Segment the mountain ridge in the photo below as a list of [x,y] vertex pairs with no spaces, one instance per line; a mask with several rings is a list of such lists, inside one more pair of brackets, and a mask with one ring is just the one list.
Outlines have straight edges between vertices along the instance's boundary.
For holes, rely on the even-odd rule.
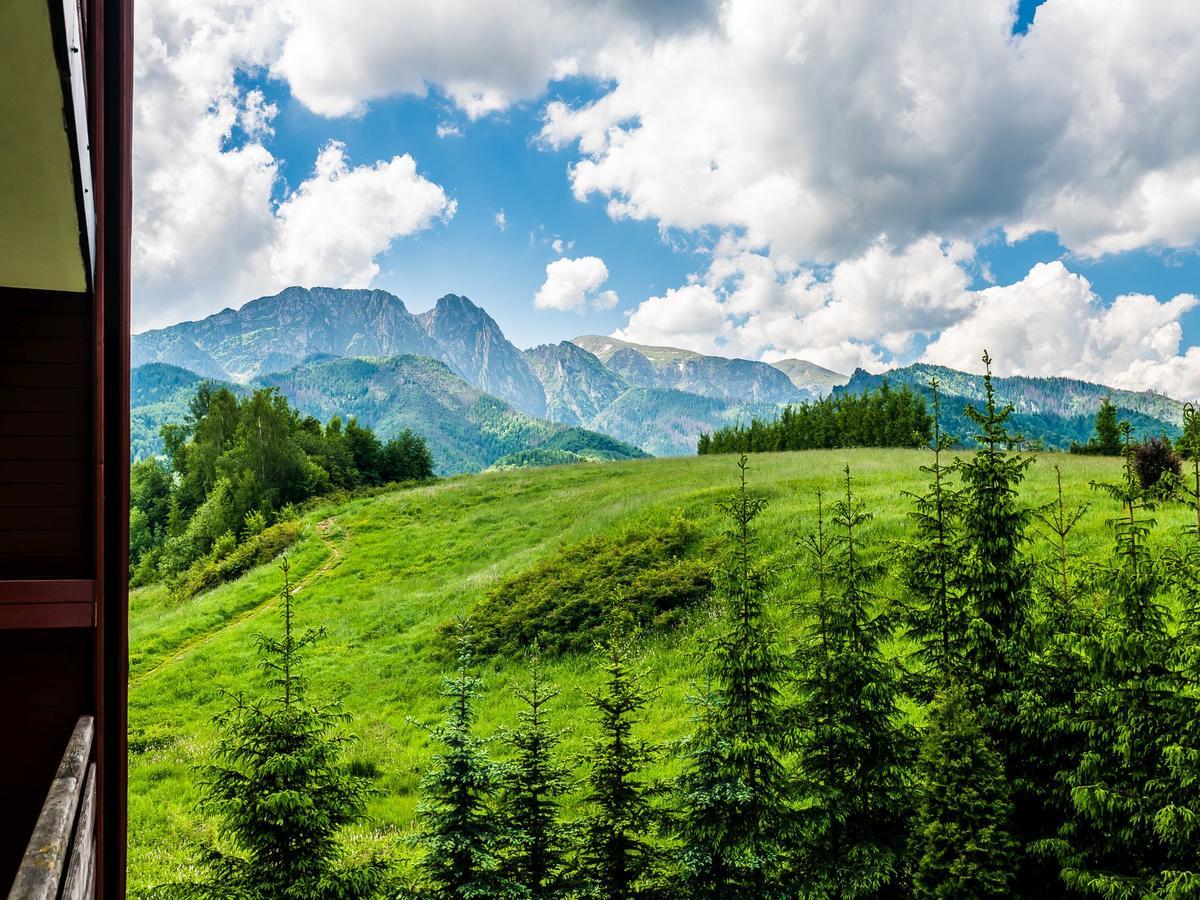
[[[427,311],[412,314],[401,299],[383,290],[290,287],[274,295],[256,298],[237,309],[227,308],[204,319],[134,335],[132,353],[134,366],[151,363],[177,366],[198,376],[247,386],[302,366],[355,358],[383,360],[409,355],[438,361],[469,386],[535,418],[598,431],[657,455],[692,454],[700,434],[755,418],[772,419],[785,405],[813,401],[839,391],[860,391],[879,386],[884,378],[926,392],[928,379],[936,375],[955,408],[982,398],[982,376],[920,362],[875,375],[858,369],[848,377],[803,359],[788,358],[772,363],[702,354],[681,348],[639,344],[610,336],[585,335],[520,351],[486,310],[463,295],[445,294]],[[1012,402],[1023,427],[1053,447],[1088,438],[1091,417],[1108,392],[1142,432],[1176,430],[1183,404],[1153,392],[1123,391],[1075,379],[1014,376],[996,379],[1003,402]],[[143,444],[155,441],[141,433],[174,408],[165,397],[141,407],[138,428]]]

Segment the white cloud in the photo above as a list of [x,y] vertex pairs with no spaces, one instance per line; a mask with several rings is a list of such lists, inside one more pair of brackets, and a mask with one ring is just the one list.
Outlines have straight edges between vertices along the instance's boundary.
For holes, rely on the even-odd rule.
[[995,359],[998,374],[1063,375],[1139,390],[1149,388],[1185,399],[1200,397],[1200,354],[1195,347],[1180,355],[1182,335],[1181,317],[1200,304],[1196,296],[1183,293],[1165,302],[1143,294],[1122,295],[1106,308],[1083,276],[1069,272],[1061,262],[1035,265],[1023,280],[1007,286],[991,287],[974,294],[971,312],[943,332],[925,350],[924,359],[958,368],[974,368],[985,347]]
[[348,287],[367,287],[380,272],[374,258],[385,251],[396,238],[421,231],[439,219],[453,217],[457,203],[447,198],[442,188],[419,175],[413,157],[406,155],[370,166],[349,167],[343,143],[330,142],[319,152],[313,176],[301,184],[279,208],[276,216],[278,228],[270,255],[271,274],[276,284],[330,284]]
[[668,36],[648,47],[638,41],[612,45],[593,61],[595,73],[615,85],[602,98],[583,106],[549,103],[541,139],[553,147],[577,146],[581,156],[570,172],[577,198],[604,197],[611,216],[655,220],[662,226],[690,231],[711,226],[744,230],[750,242],[801,259],[832,262],[862,253],[883,232],[901,246],[929,233],[972,241],[997,226],[1016,238],[1038,229],[1054,230],[1071,250],[1090,255],[1155,245],[1186,246],[1200,238],[1200,106],[1194,102],[1194,85],[1200,81],[1200,5],[1163,0],[1131,5],[1118,0],[1056,0],[1041,7],[1027,36],[1012,38],[1013,0],[949,3],[933,0],[906,3],[733,0],[724,6],[719,28]]
[[686,285],[640,303],[614,336],[642,343],[677,345],[704,352],[773,360],[797,356],[846,373],[859,366],[875,372],[920,359],[974,372],[984,348],[994,356],[996,373],[1074,377],[1136,390],[1153,389],[1184,400],[1200,398],[1200,348],[1182,349],[1182,317],[1200,305],[1198,297],[1183,293],[1165,301],[1143,294],[1124,294],[1107,306],[1083,276],[1070,272],[1062,262],[1037,263],[1020,282],[973,291],[965,268],[974,265],[969,246],[922,239],[899,251],[878,241],[867,252],[824,271],[794,267],[728,239],[719,243],[709,268]]
[[503,209],[502,209],[496,213],[494,217],[494,221],[497,228],[502,232],[506,231],[507,225],[506,215]]
[[973,261],[971,245],[925,237],[898,251],[882,238],[857,257],[845,260],[828,271],[818,271],[785,258],[751,249],[747,243],[726,236],[716,245],[708,270],[687,286],[647,300],[634,310],[620,335],[645,343],[683,343],[687,347],[742,356],[780,358],[797,355],[836,369],[863,367],[879,370],[887,361],[911,355],[916,344],[957,320],[970,308],[969,277],[964,268]]
[[459,137],[463,136],[463,132],[457,124],[446,122],[439,122],[435,129],[437,137],[441,138],[452,137]]
[[562,256],[564,252],[564,244],[561,238],[555,238],[552,243],[552,248],[557,255]]
[[617,293],[611,290],[599,291],[610,275],[602,259],[592,256],[576,258],[561,258],[546,265],[546,279],[534,298],[534,308],[584,312],[589,305],[598,310],[611,309],[618,301]]
[[712,0],[679,0],[642,4],[625,0],[596,3],[586,0],[408,0],[400,6],[390,0],[295,0],[285,6],[289,29],[273,72],[289,82],[294,96],[316,113],[328,116],[360,115],[371,100],[400,93],[424,96],[430,85],[438,86],[472,120],[539,95],[549,81],[589,70],[589,60],[611,42],[637,38],[650,39],[671,29],[689,28],[711,16]]
[[245,96],[244,105],[239,118],[240,124],[247,136],[252,139],[260,139],[273,136],[274,132],[272,122],[278,113],[278,105],[266,102],[263,92],[256,89],[248,92]]
[[442,189],[417,175],[412,158],[403,155],[366,167],[350,168],[340,144],[325,147],[313,175],[293,191],[279,193],[280,165],[266,146],[278,109],[258,90],[241,90],[234,77],[239,70],[256,70],[270,63],[287,29],[274,6],[249,2],[193,3],[180,0],[147,0],[136,8],[133,267],[135,328],[155,327],[203,315],[292,283],[363,284],[377,271],[372,257],[397,237],[412,233],[454,212]]

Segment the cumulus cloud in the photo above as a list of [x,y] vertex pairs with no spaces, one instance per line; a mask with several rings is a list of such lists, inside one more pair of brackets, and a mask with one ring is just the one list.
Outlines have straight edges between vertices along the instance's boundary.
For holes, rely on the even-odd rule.
[[726,237],[716,245],[707,272],[695,275],[689,285],[646,300],[633,311],[619,336],[644,343],[680,343],[705,351],[774,359],[797,355],[841,371],[860,366],[878,370],[889,361],[909,355],[926,338],[959,319],[970,306],[968,265],[974,260],[971,245],[926,237],[898,250],[881,238],[860,255],[843,261],[828,270],[819,270],[749,247],[744,241]]
[[824,271],[790,265],[726,239],[719,245],[708,268],[684,286],[643,301],[613,335],[636,342],[682,346],[703,352],[776,360],[788,357],[804,358],[846,373],[859,366],[875,372],[920,359],[974,372],[983,349],[991,351],[998,374],[1064,375],[1136,390],[1153,389],[1184,400],[1200,397],[1200,348],[1182,349],[1182,318],[1200,304],[1196,296],[1183,293],[1165,301],[1143,294],[1127,294],[1106,305],[1087,280],[1058,261],[1036,264],[1021,281],[972,291],[967,270],[974,263],[969,246],[926,238],[898,250],[879,240],[864,253]]
[[497,228],[502,232],[506,231],[507,225],[507,220],[504,210],[499,210],[494,216],[494,221]]
[[363,284],[377,271],[372,257],[396,238],[424,228],[455,210],[441,188],[418,175],[412,157],[398,156],[371,166],[351,168],[342,145],[327,145],[312,175],[293,191],[282,190],[280,165],[266,145],[278,108],[260,91],[240,88],[235,77],[239,71],[260,71],[274,59],[287,28],[273,5],[229,0],[220,4],[149,0],[136,7],[133,270],[135,328],[155,327],[202,315],[290,283]]
[[414,159],[406,154],[369,166],[351,167],[341,142],[328,142],[318,156],[312,177],[301,184],[279,207],[276,216],[277,230],[270,253],[271,276],[277,284],[331,284],[348,287],[367,287],[380,271],[374,258],[385,251],[396,238],[426,229],[436,220],[454,216],[456,201],[448,199],[442,188],[418,174]]
[[719,27],[664,38],[648,49],[635,42],[612,46],[596,63],[596,73],[614,86],[599,99],[582,105],[550,102],[540,138],[552,147],[579,149],[570,177],[577,198],[603,197],[612,216],[654,220],[665,227],[690,231],[711,226],[743,230],[751,242],[797,258],[834,262],[862,252],[883,232],[900,246],[929,233],[970,241],[997,227],[1015,239],[1037,230],[1054,230],[1067,247],[1085,256],[1154,245],[1188,246],[1200,236],[1200,111],[1191,94],[1200,77],[1200,5],[1161,0],[1132,6],[1117,0],[1057,0],[1042,6],[1028,35],[1012,37],[1012,0],[984,0],[963,4],[926,0],[904,3],[735,0],[724,5]]
[[422,95],[434,84],[473,120],[517,102],[538,96],[550,80],[567,77],[591,68],[590,59],[612,42],[638,36],[651,39],[668,31],[690,28],[712,16],[716,4],[708,0],[680,0],[651,4],[581,0],[408,0],[401,8],[389,0],[296,0],[286,6],[290,28],[272,72],[288,81],[295,97],[317,113],[329,116],[360,115],[372,99],[403,93]]
[[599,310],[611,309],[620,300],[614,290],[599,290],[607,280],[609,273],[603,260],[593,255],[577,258],[560,258],[546,265],[546,279],[534,298],[534,307],[540,309],[552,309],[583,313],[590,304],[592,308]]
[[439,138],[454,137],[461,137],[463,133],[460,127],[456,123],[443,122],[439,122],[435,129],[436,134]]
[[1137,390],[1149,388],[1189,400],[1200,396],[1200,356],[1194,347],[1180,356],[1182,334],[1181,317],[1200,303],[1196,296],[1183,293],[1163,302],[1147,294],[1124,294],[1105,307],[1087,280],[1057,262],[1035,265],[1024,279],[1011,285],[991,287],[974,294],[970,313],[941,333],[925,350],[924,359],[958,368],[974,368],[984,347],[994,356],[998,374],[1065,375]]

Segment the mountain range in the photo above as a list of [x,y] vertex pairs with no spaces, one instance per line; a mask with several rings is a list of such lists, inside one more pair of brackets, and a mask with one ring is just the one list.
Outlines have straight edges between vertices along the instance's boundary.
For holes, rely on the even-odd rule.
[[[135,335],[132,340],[134,455],[156,452],[157,426],[183,414],[187,396],[201,378],[222,381],[243,390],[260,385],[276,386],[304,412],[322,417],[354,415],[386,437],[408,426],[427,435],[443,473],[534,462],[570,461],[572,453],[598,459],[644,452],[656,455],[691,454],[701,433],[753,418],[772,419],[783,405],[814,400],[839,391],[862,391],[878,386],[883,378],[924,391],[931,376],[941,381],[951,428],[971,435],[960,408],[982,397],[982,377],[924,363],[876,375],[859,370],[847,377],[800,358],[766,362],[707,355],[677,348],[642,345],[595,334],[521,351],[507,339],[493,317],[466,297],[447,293],[429,310],[413,315],[398,297],[384,291],[292,287],[201,319]],[[1091,419],[1109,388],[1069,378],[996,378],[1002,401],[1014,403],[1018,423],[1028,436],[1057,448],[1090,436]],[[1182,404],[1157,394],[1111,391],[1115,403],[1140,430],[1175,431]]]

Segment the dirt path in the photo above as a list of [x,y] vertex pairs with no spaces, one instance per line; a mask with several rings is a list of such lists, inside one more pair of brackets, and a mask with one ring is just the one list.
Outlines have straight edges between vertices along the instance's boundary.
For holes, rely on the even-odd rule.
[[[172,653],[129,680],[129,689],[136,688],[163,668],[187,657],[205,646],[222,633],[275,607],[280,599],[280,593],[274,593],[261,603],[232,617],[208,632],[185,641]],[[333,516],[316,523],[316,534],[329,551],[329,555],[321,565],[293,584],[293,594],[298,594],[339,565],[344,557],[339,545],[329,535],[335,523]],[[341,541],[345,540],[349,533],[343,527]]]

